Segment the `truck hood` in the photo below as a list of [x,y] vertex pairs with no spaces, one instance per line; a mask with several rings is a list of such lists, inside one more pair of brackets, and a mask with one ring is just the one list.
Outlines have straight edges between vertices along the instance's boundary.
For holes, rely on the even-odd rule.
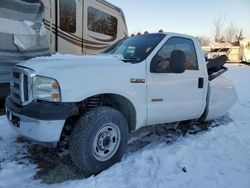
[[[117,57],[106,55],[85,56],[63,55],[55,55],[51,57],[34,58],[18,65],[32,69],[36,72],[36,75],[48,77],[52,78],[57,80],[60,86],[61,91],[62,95],[62,102],[77,102],[81,101],[86,98],[102,93],[114,93],[119,94],[124,96],[128,95],[123,91],[129,92],[132,97],[137,91],[137,90],[133,83],[131,86],[131,78],[145,79],[145,68],[146,64],[145,61],[140,63],[133,64],[129,63],[125,63]],[[135,85],[140,88],[144,91],[146,85],[142,84]]]
[[103,55],[84,56],[66,55],[61,55],[57,54],[52,56],[35,58],[18,64],[18,65],[22,66],[27,67],[34,70],[37,74],[46,76],[58,74],[58,73],[68,71],[66,70],[71,71],[74,69],[84,69],[102,67],[107,67],[111,66],[113,67],[126,65],[127,64],[122,61],[121,61],[119,57]]

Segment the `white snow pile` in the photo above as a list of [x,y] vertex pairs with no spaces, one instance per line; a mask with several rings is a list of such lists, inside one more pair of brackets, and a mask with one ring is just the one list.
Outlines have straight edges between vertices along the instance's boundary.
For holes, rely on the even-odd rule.
[[68,181],[63,183],[50,185],[40,183],[40,180],[33,180],[33,177],[37,170],[35,165],[28,163],[21,164],[15,161],[15,155],[21,152],[22,148],[16,146],[15,139],[16,135],[9,127],[4,116],[0,117],[0,188],[10,188],[14,187],[25,188],[37,187],[54,188],[58,187],[62,188],[67,187],[73,188],[84,187],[93,187],[108,188],[112,187],[147,188],[157,187],[162,188],[169,187],[202,188],[221,188],[225,187],[236,188],[250,188],[250,83],[250,66],[229,65],[229,71],[226,75],[235,82],[237,88],[239,99],[236,105],[230,111],[222,125],[194,135],[187,135],[170,144],[157,140],[140,150],[135,152],[126,154],[122,161],[114,166],[98,175],[85,179]]

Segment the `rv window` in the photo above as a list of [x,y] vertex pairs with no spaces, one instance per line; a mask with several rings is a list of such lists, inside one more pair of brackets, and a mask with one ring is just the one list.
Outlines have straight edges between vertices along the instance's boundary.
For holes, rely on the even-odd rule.
[[60,11],[59,9],[60,21],[60,29],[66,32],[75,33],[76,31],[76,4],[75,0],[61,0],[59,1],[59,5]]
[[115,37],[117,36],[117,25],[118,23],[117,18],[110,15],[94,8],[93,7],[89,7],[88,10],[88,29],[91,31]]

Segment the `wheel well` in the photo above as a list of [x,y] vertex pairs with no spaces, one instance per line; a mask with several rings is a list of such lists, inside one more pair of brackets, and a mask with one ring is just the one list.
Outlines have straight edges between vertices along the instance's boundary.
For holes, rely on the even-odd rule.
[[136,111],[133,104],[126,98],[120,95],[112,94],[105,94],[104,97],[105,105],[109,106],[119,111],[124,115],[128,122],[129,128],[130,133],[131,131],[135,130],[136,126]]
[[94,108],[101,106],[108,106],[117,110],[121,112],[127,120],[129,127],[128,127],[130,132],[136,129],[136,112],[135,108],[131,102],[125,97],[120,95],[114,94],[101,94],[99,95],[92,96],[84,100],[79,103],[77,103],[78,110],[77,111],[78,113],[73,116],[67,118],[64,127],[61,137],[60,142],[67,142],[68,136],[70,135],[73,128],[77,120],[88,111]]

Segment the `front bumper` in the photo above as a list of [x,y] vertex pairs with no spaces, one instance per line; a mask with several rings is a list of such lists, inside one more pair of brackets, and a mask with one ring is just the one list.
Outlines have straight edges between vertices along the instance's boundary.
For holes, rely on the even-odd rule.
[[51,146],[55,146],[58,141],[60,140],[60,136],[64,126],[65,120],[61,120],[47,121],[30,118],[26,116],[22,116],[11,111],[7,108],[6,109],[6,115],[11,126],[18,134],[28,139],[36,142],[42,145]]
[[47,146],[55,146],[60,139],[61,135],[65,122],[65,120],[73,114],[75,109],[75,105],[64,104],[56,105],[52,103],[32,103],[28,105],[24,106],[20,106],[16,104],[12,101],[9,96],[6,100],[6,115],[10,125],[18,134],[28,139],[40,144]]

